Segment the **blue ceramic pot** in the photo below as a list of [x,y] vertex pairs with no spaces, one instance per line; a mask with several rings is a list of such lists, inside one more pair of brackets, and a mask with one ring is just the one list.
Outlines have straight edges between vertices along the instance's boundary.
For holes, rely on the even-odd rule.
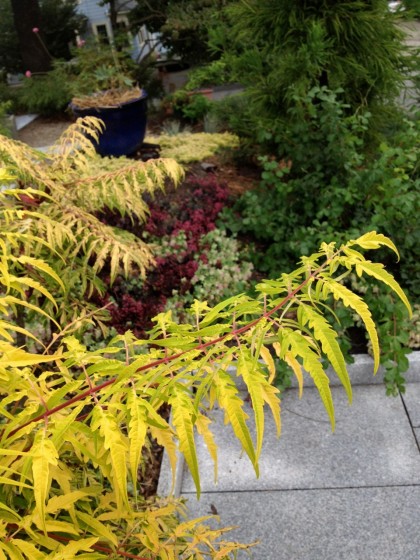
[[96,151],[102,156],[115,156],[113,157],[132,155],[141,145],[145,136],[147,120],[147,93],[143,90],[139,98],[123,103],[117,107],[99,108],[86,108],[82,109],[72,104],[70,106],[73,113],[77,118],[81,117],[92,116],[101,119],[105,125],[105,130],[101,135],[98,143],[95,142]]

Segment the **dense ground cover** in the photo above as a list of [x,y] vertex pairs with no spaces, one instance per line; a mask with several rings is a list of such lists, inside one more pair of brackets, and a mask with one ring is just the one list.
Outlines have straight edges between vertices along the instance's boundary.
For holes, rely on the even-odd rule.
[[133,225],[127,220],[108,214],[102,217],[106,222],[133,231],[155,247],[156,265],[143,280],[134,274],[128,280],[121,277],[108,291],[101,304],[110,303],[111,324],[120,332],[124,332],[127,328],[132,329],[135,335],[144,337],[147,330],[151,328],[153,316],[169,308],[178,319],[186,319],[184,310],[195,298],[204,299],[213,304],[246,288],[253,266],[244,259],[237,242],[215,226],[221,211],[232,203],[227,184],[221,184],[213,174],[201,177],[189,174],[178,189],[150,201],[150,215],[144,226]]

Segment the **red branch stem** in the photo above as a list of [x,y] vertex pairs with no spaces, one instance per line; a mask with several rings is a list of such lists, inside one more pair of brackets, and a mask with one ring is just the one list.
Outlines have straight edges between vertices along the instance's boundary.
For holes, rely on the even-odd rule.
[[[150,560],[150,559],[126,552],[120,549],[118,549],[115,551],[108,547],[96,544],[92,544],[90,548],[97,551],[104,552],[110,555],[113,554],[118,554],[126,558],[137,560]],[[63,542],[73,542],[73,539],[51,533],[47,533],[49,537],[55,540]]]
[[[269,318],[283,307],[287,303],[306,285],[328,264],[328,260],[324,264],[314,271],[296,288],[292,291],[279,303],[273,309],[264,312],[261,316],[241,327],[233,330],[213,340],[198,345],[192,349],[185,350],[174,355],[167,356],[138,368],[136,372],[142,372],[172,361],[181,357],[190,352],[195,351],[203,352],[208,348],[220,342],[231,336],[235,337],[246,332],[258,324],[261,320]],[[92,387],[70,399],[36,416],[10,432],[9,437],[30,424],[44,419],[76,402],[80,401],[86,397],[95,394],[114,383],[118,379],[114,377],[98,385]]]

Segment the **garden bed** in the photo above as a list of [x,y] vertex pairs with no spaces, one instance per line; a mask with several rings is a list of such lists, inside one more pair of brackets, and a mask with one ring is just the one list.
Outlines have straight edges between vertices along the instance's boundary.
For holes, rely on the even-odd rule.
[[[96,301],[99,305],[110,304],[111,324],[120,334],[129,329],[137,336],[143,338],[146,331],[152,327],[152,320],[160,311],[171,310],[182,322],[187,320],[184,310],[194,299],[209,300],[210,306],[218,300],[246,290],[248,280],[261,278],[258,271],[243,267],[245,261],[238,245],[216,229],[220,212],[231,206],[235,198],[258,185],[261,170],[254,166],[236,165],[234,160],[223,152],[186,165],[186,176],[181,186],[176,189],[168,187],[164,194],[159,194],[148,200],[151,213],[146,224],[133,223],[114,213],[103,213],[102,218],[105,223],[125,229],[158,246],[156,267],[150,271],[145,280],[133,274],[128,281],[120,276],[111,287],[106,270],[102,278],[107,287],[106,293]],[[35,147],[45,146],[54,142],[70,123],[64,120],[38,119],[18,133],[18,139]],[[144,452],[144,468],[138,479],[143,493],[147,497],[155,493],[163,450],[153,441]],[[351,347],[350,353],[366,352],[365,334],[360,329],[352,327],[349,331]],[[242,241],[254,243],[255,250],[264,254],[264,247],[251,238]],[[241,272],[245,281],[241,283]]]

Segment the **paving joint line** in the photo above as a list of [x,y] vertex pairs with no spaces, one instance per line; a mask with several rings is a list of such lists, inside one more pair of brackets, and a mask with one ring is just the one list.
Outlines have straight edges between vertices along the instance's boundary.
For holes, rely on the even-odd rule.
[[[313,491],[318,492],[336,490],[344,491],[349,490],[359,490],[363,491],[369,489],[373,489],[416,488],[420,487],[420,481],[419,484],[390,484],[378,485],[334,487],[299,488],[263,489],[224,490],[220,491],[215,490],[205,491],[201,491],[201,496],[220,494],[234,494],[251,493],[255,494],[260,493],[260,494],[277,492],[281,493],[292,492],[311,492]],[[187,498],[196,496],[196,491],[190,491],[187,492],[183,491],[181,495]]]
[[415,428],[413,425],[407,406],[403,397],[403,393],[399,392],[399,395],[409,423],[415,442],[419,452],[420,454],[420,442],[416,435]]

